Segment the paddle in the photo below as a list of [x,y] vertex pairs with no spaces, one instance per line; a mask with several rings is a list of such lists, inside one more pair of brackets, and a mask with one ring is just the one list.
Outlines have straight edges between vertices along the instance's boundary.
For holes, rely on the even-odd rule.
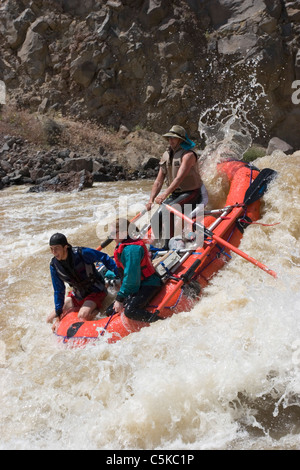
[[[110,244],[114,239],[109,237],[104,241],[103,241],[99,247],[98,246],[97,250],[100,251]],[[138,218],[142,217],[147,211],[147,209],[142,210],[144,211],[139,212],[136,216],[131,219],[130,223],[131,223],[135,222]]]
[[138,218],[142,217],[147,211],[146,207],[145,209],[142,210],[144,211],[139,212],[134,218],[133,216],[133,220],[132,218],[130,222],[131,223],[135,222]]
[[[199,226],[201,230],[204,230],[204,234],[208,237],[212,238],[219,243],[225,246],[238,254],[255,265],[259,267],[266,272],[276,278],[277,277],[276,273],[268,268],[264,265],[232,245],[216,235],[201,224],[197,223],[172,207],[163,203],[166,208],[175,214],[185,219],[193,225]],[[193,263],[187,271],[181,277],[174,289],[166,296],[164,298],[158,306],[154,314],[158,316],[160,312],[169,302],[177,291],[185,284],[189,282],[197,272],[201,265],[206,253],[210,251],[210,246],[207,246],[202,254],[202,260],[198,258]]]
[[[277,171],[267,168],[262,170],[251,184],[247,190],[244,197],[243,205],[249,205],[261,198],[266,191],[270,182],[277,176]],[[255,265],[259,267],[266,272],[276,278],[276,273],[261,263],[224,240],[216,235],[201,224],[200,223],[196,223],[196,226],[204,231],[204,236],[210,237],[238,254]],[[163,205],[167,207],[168,210],[179,216],[188,220],[191,224],[195,223],[194,221],[185,216],[179,211],[174,210],[171,206],[166,205],[168,204],[163,203]],[[234,205],[238,206],[239,204]]]
[[228,248],[256,266],[257,266],[264,271],[276,278],[277,274],[269,268],[260,262],[248,255],[242,251],[221,238],[208,229],[203,225],[194,221],[171,206],[164,203],[162,204],[171,212],[185,220],[204,231],[204,235],[208,238],[211,238],[216,241],[220,244]]
[[264,168],[266,169],[261,170],[259,174],[252,183],[247,190],[244,197],[244,204],[249,205],[257,200],[261,198],[266,191],[270,182],[277,176],[277,172],[274,170],[268,168]]
[[113,240],[113,239],[109,237],[104,241],[103,241],[99,247],[98,246],[97,250],[100,251],[110,244]]

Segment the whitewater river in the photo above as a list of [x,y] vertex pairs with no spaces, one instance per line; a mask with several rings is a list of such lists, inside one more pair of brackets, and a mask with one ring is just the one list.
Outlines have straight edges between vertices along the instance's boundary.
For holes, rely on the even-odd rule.
[[[300,153],[288,157],[280,153],[255,162],[260,169],[267,167],[278,170],[278,177],[264,197],[260,222],[267,225],[254,224],[246,230],[240,248],[278,273],[277,280],[237,255],[213,278],[202,299],[191,312],[183,312],[110,345],[104,342],[78,351],[58,343],[45,319],[53,307],[53,294],[49,271],[50,253],[48,243],[51,234],[57,231],[65,233],[72,244],[97,248],[100,244],[99,223],[106,212],[119,204],[119,197],[126,195],[130,204],[146,203],[152,182],[97,183],[92,189],[70,194],[28,193],[28,187],[11,187],[0,192],[1,249],[0,268],[0,449],[177,449],[188,450],[219,449],[300,449],[300,283],[299,272],[300,196]],[[207,174],[205,178],[212,201],[218,200],[221,182]]]

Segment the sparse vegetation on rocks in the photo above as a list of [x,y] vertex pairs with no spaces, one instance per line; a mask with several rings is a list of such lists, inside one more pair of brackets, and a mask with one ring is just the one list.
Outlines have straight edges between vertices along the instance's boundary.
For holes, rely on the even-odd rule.
[[130,180],[140,178],[152,178],[156,175],[159,156],[165,145],[162,138],[156,134],[141,130],[135,131],[131,133],[123,127],[117,132],[89,122],[75,122],[62,117],[58,119],[42,117],[37,114],[18,110],[4,106],[1,111],[0,120],[0,188],[15,184],[27,184],[31,186],[30,191],[43,191],[50,190],[61,191],[80,190],[91,186],[94,182],[124,180]]

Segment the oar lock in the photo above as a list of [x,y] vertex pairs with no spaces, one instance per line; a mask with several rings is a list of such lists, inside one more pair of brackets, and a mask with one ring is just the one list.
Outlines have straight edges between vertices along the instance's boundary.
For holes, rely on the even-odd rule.
[[242,232],[240,233],[244,233],[244,230],[252,223],[252,219],[246,215],[242,217],[237,219],[235,223],[236,223],[237,228]]

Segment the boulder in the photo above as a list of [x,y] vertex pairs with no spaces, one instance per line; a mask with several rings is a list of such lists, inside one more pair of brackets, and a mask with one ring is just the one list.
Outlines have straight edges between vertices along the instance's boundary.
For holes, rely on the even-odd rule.
[[[105,182],[136,179],[138,174],[135,168],[129,168],[126,162],[122,165],[119,160],[114,154],[102,151],[102,155],[107,155],[107,158],[90,155],[82,156],[68,148],[61,147],[44,150],[44,149],[33,152],[29,144],[21,138],[7,135],[1,143],[0,139],[0,148],[2,144],[3,151],[0,155],[0,170],[1,188],[11,185],[20,184],[26,184],[35,185],[29,190],[33,192],[46,191],[67,191],[80,190],[91,187],[94,181],[99,182]],[[151,167],[151,157],[148,164]]]
[[9,25],[7,33],[7,41],[12,49],[17,49],[24,41],[26,34],[28,28],[35,18],[35,13],[29,8],[27,8]]
[[93,175],[85,170],[79,172],[61,173],[55,177],[49,180],[44,181],[40,185],[31,187],[29,190],[31,192],[40,192],[49,191],[60,192],[81,191],[85,188],[90,188],[93,184]]
[[273,137],[269,142],[267,149],[267,155],[271,155],[273,151],[278,150],[280,150],[286,154],[292,154],[294,151],[293,147],[286,142],[277,137]]
[[47,43],[44,39],[40,34],[35,32],[30,28],[27,33],[26,38],[18,54],[18,55],[28,74],[33,80],[36,80],[43,77],[45,73],[46,68],[50,61],[50,58]]
[[251,33],[246,34],[229,36],[231,37],[221,38],[218,42],[218,51],[220,54],[227,55],[235,54],[240,56],[244,56],[249,53],[250,50],[257,44],[258,38],[255,34]]
[[142,165],[141,165],[143,170],[156,169],[158,168],[160,160],[158,158],[152,157],[146,157],[142,163]]
[[75,158],[71,159],[66,159],[63,165],[62,166],[61,170],[63,173],[74,172],[79,172],[84,170],[88,172],[92,172],[93,170],[93,160],[90,158]]

